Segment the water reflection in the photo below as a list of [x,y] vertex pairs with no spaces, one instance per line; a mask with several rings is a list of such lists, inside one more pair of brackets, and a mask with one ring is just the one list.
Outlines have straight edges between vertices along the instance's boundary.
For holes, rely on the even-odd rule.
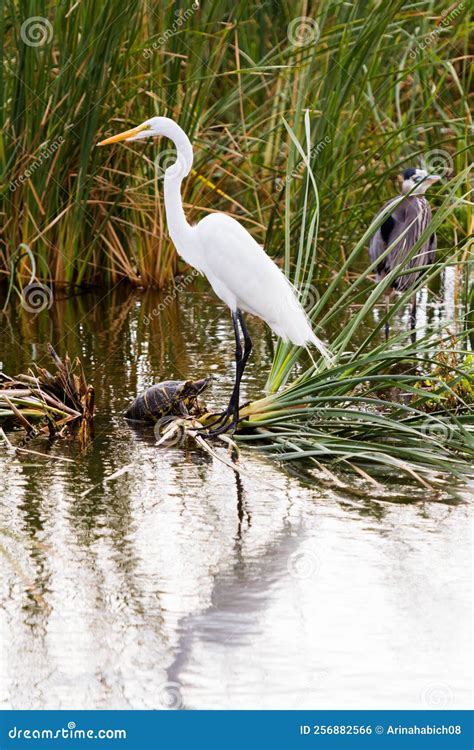
[[[46,343],[51,340],[60,353],[80,356],[97,393],[98,410],[95,441],[81,452],[75,440],[36,441],[34,447],[48,457],[2,453],[0,479],[0,704],[2,708],[174,708],[420,707],[429,706],[429,684],[448,684],[448,705],[465,706],[469,700],[465,665],[469,663],[470,541],[466,499],[449,491],[427,499],[425,491],[397,481],[383,492],[359,482],[350,488],[330,486],[326,478],[295,469],[289,474],[255,454],[243,451],[241,476],[190,445],[156,448],[152,428],[129,426],[121,415],[137,391],[161,379],[218,375],[208,402],[214,407],[226,402],[232,378],[231,322],[217,300],[197,286],[188,288],[158,314],[160,295],[117,288],[106,295],[57,296],[52,309],[34,317],[11,307],[2,327],[2,368],[11,373],[24,371],[32,360],[47,365]],[[259,321],[250,321],[256,346],[244,387],[244,400],[260,394],[272,352],[272,339]],[[430,318],[436,309],[422,299],[418,313]],[[109,482],[103,480],[126,465],[132,468]]]

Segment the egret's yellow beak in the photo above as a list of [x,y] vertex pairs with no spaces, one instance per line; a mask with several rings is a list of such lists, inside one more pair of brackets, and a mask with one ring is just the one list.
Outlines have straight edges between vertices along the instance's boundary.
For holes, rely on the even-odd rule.
[[102,141],[97,144],[98,146],[102,146],[125,140],[137,135],[141,132],[148,129],[150,126],[143,124],[136,127],[118,134],[110,137]]

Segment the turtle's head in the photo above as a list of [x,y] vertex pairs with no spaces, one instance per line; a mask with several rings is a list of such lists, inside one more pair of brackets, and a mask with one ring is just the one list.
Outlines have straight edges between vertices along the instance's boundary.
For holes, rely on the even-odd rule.
[[180,394],[180,400],[193,416],[197,416],[205,411],[204,405],[199,402],[199,397],[210,385],[213,379],[211,376],[195,381],[186,381],[182,387],[182,390]]
[[186,384],[186,396],[193,396],[197,397],[211,385],[213,379],[212,375],[207,377],[196,381],[188,381]]

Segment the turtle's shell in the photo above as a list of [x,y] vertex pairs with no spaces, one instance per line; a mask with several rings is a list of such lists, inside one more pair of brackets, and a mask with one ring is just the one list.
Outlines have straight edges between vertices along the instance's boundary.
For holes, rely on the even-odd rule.
[[197,381],[164,381],[153,385],[135,398],[125,414],[127,419],[145,421],[155,421],[167,415],[178,415],[189,413],[192,409],[199,394],[209,386],[212,378],[205,378]]

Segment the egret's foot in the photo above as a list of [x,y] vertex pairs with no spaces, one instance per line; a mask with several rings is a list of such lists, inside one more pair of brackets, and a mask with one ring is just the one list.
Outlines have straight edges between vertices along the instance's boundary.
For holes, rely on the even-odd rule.
[[224,410],[224,411],[217,414],[210,415],[213,417],[217,417],[216,419],[212,421],[205,425],[205,429],[207,429],[219,425],[224,421],[228,419],[232,412],[228,410]]
[[[238,423],[238,414],[229,422],[226,421],[225,423],[211,430],[208,430],[207,435],[208,437],[212,437],[217,436],[224,433],[230,432],[234,433]],[[231,415],[227,415],[227,418]]]
[[[233,409],[227,409],[217,415],[211,415],[213,416],[217,416],[217,419],[205,425],[205,429],[208,430],[208,435],[221,434],[233,428],[234,432],[239,420],[239,411],[251,403],[250,400],[239,407],[239,409],[232,419],[231,425],[227,426],[227,421],[233,413]],[[208,428],[216,428],[213,430]]]

